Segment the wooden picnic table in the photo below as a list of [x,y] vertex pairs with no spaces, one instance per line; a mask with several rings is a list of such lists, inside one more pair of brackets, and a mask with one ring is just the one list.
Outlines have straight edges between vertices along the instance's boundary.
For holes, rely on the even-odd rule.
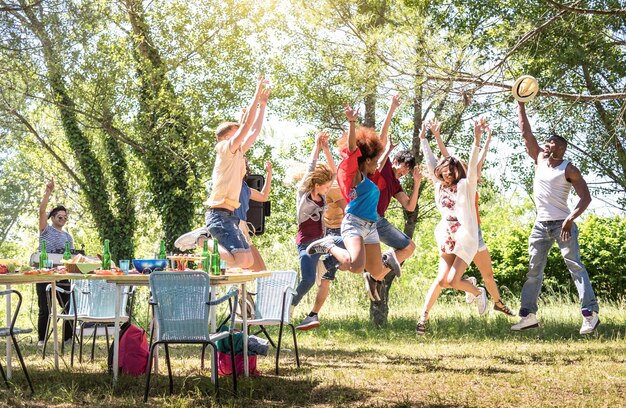
[[[78,279],[103,280],[116,284],[114,341],[113,372],[113,379],[116,383],[118,376],[120,316],[121,298],[121,286],[149,286],[149,275],[138,274],[118,275],[76,274],[65,273],[24,275],[23,273],[0,275],[0,285],[6,285],[8,289],[12,285],[39,283],[50,283],[52,287],[52,292],[56,294],[56,282],[60,280],[74,280]],[[241,286],[241,297],[246,300],[246,283],[261,277],[271,276],[271,271],[252,272],[244,270],[240,272],[227,272],[223,275],[209,275],[211,286],[237,285]],[[57,305],[56,296],[51,296],[52,300],[51,310],[53,317],[54,358],[55,368],[59,369],[58,352],[57,325]],[[249,376],[248,354],[247,307],[242,307],[244,350],[244,368],[245,376]],[[10,342],[7,342],[6,356],[7,372],[8,379],[11,375],[11,356],[12,350]],[[11,300],[8,296],[6,301],[7,319],[9,325],[10,323]],[[212,379],[217,377],[217,362],[212,361]],[[211,330],[216,331],[214,314],[211,318]],[[212,301],[215,295],[211,290]]]

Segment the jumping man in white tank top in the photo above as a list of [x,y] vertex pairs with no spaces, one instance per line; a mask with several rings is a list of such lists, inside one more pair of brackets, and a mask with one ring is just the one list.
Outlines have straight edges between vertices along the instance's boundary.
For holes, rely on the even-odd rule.
[[[537,215],[535,223],[529,239],[529,268],[526,281],[521,294],[520,322],[512,326],[512,330],[517,331],[539,326],[539,322],[536,316],[538,308],[537,304],[549,251],[556,240],[566,265],[573,279],[579,295],[583,319],[580,334],[591,334],[600,322],[598,316],[599,308],[589,278],[588,273],[581,261],[578,240],[578,229],[573,220],[582,214],[591,202],[591,198],[587,185],[578,168],[563,157],[568,144],[564,138],[555,135],[550,137],[542,150],[532,132],[530,124],[526,115],[524,103],[520,102],[518,107],[519,123],[527,152],[536,164],[533,188]],[[567,199],[572,186],[580,198],[573,212],[567,207]]]

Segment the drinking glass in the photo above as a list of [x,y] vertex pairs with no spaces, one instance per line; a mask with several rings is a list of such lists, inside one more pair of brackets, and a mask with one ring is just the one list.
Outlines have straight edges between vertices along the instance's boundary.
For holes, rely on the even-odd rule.
[[48,260],[45,261],[44,267],[48,269],[52,269],[53,267],[53,261],[48,259]]
[[130,265],[130,260],[120,260],[119,263],[120,268],[126,276],[128,274]]

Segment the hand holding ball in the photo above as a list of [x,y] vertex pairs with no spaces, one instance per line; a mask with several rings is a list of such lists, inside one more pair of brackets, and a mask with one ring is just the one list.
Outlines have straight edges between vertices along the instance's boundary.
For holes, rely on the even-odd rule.
[[513,96],[517,101],[522,102],[528,102],[532,100],[538,94],[539,90],[538,84],[537,80],[533,77],[529,75],[525,75],[518,78],[515,82],[511,89]]

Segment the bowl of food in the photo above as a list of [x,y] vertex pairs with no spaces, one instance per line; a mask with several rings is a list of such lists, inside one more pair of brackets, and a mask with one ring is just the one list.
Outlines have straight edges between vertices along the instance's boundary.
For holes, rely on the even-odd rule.
[[[75,264],[67,264],[68,266],[71,265],[75,265],[79,272],[83,274],[88,274],[92,272],[101,267],[101,263],[77,263]],[[71,273],[70,271],[68,268],[68,272]]]
[[133,266],[139,273],[148,274],[154,271],[159,270],[165,270],[167,267],[167,263],[168,263],[167,259],[133,259],[132,262]]

